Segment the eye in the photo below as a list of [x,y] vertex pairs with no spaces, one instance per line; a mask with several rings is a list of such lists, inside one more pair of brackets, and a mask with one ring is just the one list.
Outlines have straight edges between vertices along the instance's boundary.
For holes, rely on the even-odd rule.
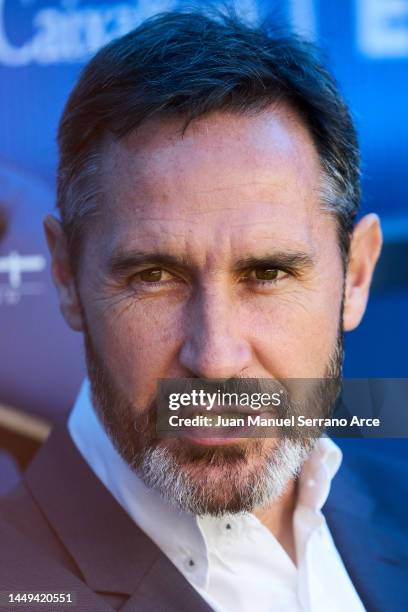
[[256,268],[253,272],[255,276],[256,280],[267,281],[273,281],[277,280],[278,276],[279,276],[280,270],[279,270],[275,268]]
[[135,273],[131,277],[127,282],[127,285],[131,291],[138,295],[160,295],[187,287],[187,285],[181,276],[175,273],[166,270],[160,267],[150,267]]
[[282,270],[278,268],[269,267],[258,267],[253,269],[249,271],[248,275],[246,276],[246,280],[255,283],[262,285],[272,285],[277,283],[285,278],[288,274]]
[[130,278],[130,284],[132,287],[142,289],[144,286],[145,290],[167,286],[177,281],[177,277],[171,273],[162,268],[156,267],[152,267],[136,273]]
[[148,283],[154,283],[166,280],[165,276],[172,276],[160,268],[153,268],[145,270],[140,272],[135,276],[142,281]]

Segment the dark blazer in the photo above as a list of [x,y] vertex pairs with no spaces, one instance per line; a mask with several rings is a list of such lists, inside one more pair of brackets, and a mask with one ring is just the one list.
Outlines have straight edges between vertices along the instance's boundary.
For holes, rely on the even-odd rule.
[[[56,428],[32,462],[20,486],[0,502],[0,592],[30,592],[75,593],[76,605],[9,607],[4,609],[34,612],[38,610],[74,610],[84,612],[102,612],[115,610],[145,612],[209,612],[209,607],[175,567],[150,539],[137,527],[100,482],[78,452],[65,428]],[[408,544],[406,503],[408,499],[406,462],[397,455],[380,448],[382,441],[349,440],[345,446],[344,462],[332,485],[332,490],[324,510],[334,540],[351,578],[364,604],[369,611],[405,612],[408,608]]]

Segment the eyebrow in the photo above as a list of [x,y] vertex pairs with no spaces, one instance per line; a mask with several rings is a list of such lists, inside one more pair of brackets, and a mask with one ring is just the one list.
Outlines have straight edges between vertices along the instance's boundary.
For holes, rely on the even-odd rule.
[[161,252],[143,252],[135,251],[123,252],[121,251],[113,254],[108,263],[108,270],[111,276],[122,276],[141,265],[149,263],[159,266],[178,268],[193,268],[193,263],[190,258],[176,256]]
[[309,253],[298,251],[293,252],[289,251],[278,251],[276,252],[259,257],[250,257],[241,259],[236,262],[235,267],[238,270],[243,270],[258,267],[264,267],[277,268],[288,271],[301,273],[311,269],[314,265],[314,259]]
[[[111,256],[108,263],[108,270],[110,275],[114,277],[122,277],[141,265],[149,264],[177,269],[193,269],[195,266],[191,258],[183,256],[177,256],[162,252],[119,251]],[[242,258],[236,261],[233,268],[236,272],[258,267],[264,267],[277,268],[295,273],[300,273],[311,269],[314,264],[314,259],[310,254],[300,251],[278,251],[258,257],[253,256]]]

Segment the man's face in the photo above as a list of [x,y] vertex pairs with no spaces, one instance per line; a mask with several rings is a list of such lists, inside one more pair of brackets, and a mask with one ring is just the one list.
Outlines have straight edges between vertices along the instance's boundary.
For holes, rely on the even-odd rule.
[[334,217],[322,211],[319,198],[322,182],[318,156],[308,132],[296,115],[283,106],[251,117],[219,113],[192,122],[182,137],[180,120],[147,123],[128,138],[105,145],[101,175],[104,203],[86,234],[77,286],[83,314],[89,372],[95,398],[109,432],[126,460],[143,471],[149,485],[161,479],[152,473],[151,451],[158,448],[162,458],[161,469],[170,469],[168,459],[201,499],[207,496],[209,512],[246,508],[244,497],[256,487],[256,477],[277,458],[279,441],[274,439],[207,445],[181,439],[157,439],[148,421],[159,378],[318,378],[326,376],[337,355],[344,278]]

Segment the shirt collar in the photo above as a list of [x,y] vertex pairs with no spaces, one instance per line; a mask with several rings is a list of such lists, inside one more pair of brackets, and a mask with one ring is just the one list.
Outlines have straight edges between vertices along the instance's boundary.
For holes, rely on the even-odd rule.
[[315,512],[319,512],[326,501],[330,491],[331,483],[341,464],[342,460],[342,453],[339,447],[329,438],[324,436],[318,439],[314,447],[309,456],[303,465],[299,478],[297,505],[306,507]]
[[[189,568],[191,579],[198,587],[205,587],[208,577],[208,547],[211,540],[225,530],[226,518],[196,517],[181,511],[170,505],[155,491],[148,488],[122,458],[114,446],[97,416],[92,404],[89,381],[85,379],[68,421],[68,429],[73,440],[80,453],[100,480],[139,527],[143,530],[183,573]],[[339,468],[342,458],[342,453],[338,447],[331,439],[324,437],[317,440],[315,447],[303,466],[299,478],[297,507],[307,509],[318,515],[328,496],[332,479]],[[242,514],[230,518],[236,524],[240,524],[247,528],[259,528],[261,525],[255,516]],[[196,560],[192,566],[191,559]]]
[[[146,487],[140,478],[128,465],[117,451],[96,414],[92,404],[89,382],[86,378],[82,386],[68,421],[68,429],[74,442],[82,456],[105,486],[135,522],[171,560],[182,573],[188,567],[194,581],[200,586],[205,586],[208,570],[208,560],[206,546],[201,532],[197,527],[196,517],[180,511],[166,502],[156,491]],[[190,565],[192,557],[195,561],[194,566]]]

